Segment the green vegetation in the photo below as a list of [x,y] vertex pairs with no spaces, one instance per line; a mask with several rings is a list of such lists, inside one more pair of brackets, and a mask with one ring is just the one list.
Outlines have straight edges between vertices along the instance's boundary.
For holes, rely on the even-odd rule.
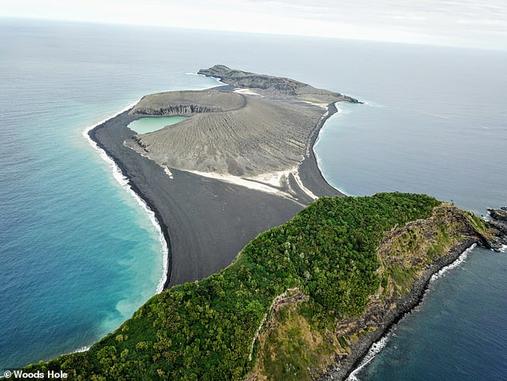
[[[313,343],[317,351],[329,354],[330,348],[318,334],[300,340],[313,327],[323,330],[339,319],[352,318],[362,313],[371,295],[375,294],[384,280],[379,272],[380,262],[377,250],[385,235],[394,228],[415,220],[428,218],[440,202],[428,196],[410,194],[389,193],[367,197],[321,198],[284,225],[272,229],[260,235],[246,246],[231,266],[201,281],[176,286],[152,298],[116,331],[93,346],[88,352],[65,355],[47,363],[41,363],[31,367],[41,369],[61,369],[69,373],[73,380],[146,380],[159,379],[182,380],[218,380],[241,379],[253,369],[259,357],[263,356],[266,367],[275,374],[272,378],[297,379],[317,360],[306,350],[306,343]],[[257,337],[259,326],[270,313],[274,299],[291,288],[308,297],[294,309],[275,313],[290,323],[281,328],[289,339],[282,342],[275,335],[271,340],[282,350],[279,357],[260,354],[257,342],[250,360],[252,343]],[[401,267],[392,273],[403,280],[404,275]],[[296,359],[284,362],[275,360],[284,357]]]

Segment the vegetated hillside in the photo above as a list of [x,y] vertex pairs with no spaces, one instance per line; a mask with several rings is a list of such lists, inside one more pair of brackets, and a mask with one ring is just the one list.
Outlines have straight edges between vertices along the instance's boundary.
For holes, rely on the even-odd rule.
[[305,380],[321,373],[336,360],[349,356],[352,344],[363,334],[375,329],[375,318],[371,324],[364,317],[368,314],[381,314],[380,307],[388,308],[393,301],[409,292],[411,283],[428,264],[445,255],[450,248],[470,237],[476,238],[486,231],[482,221],[468,213],[424,195],[394,193],[363,197],[321,198],[287,223],[263,233],[246,246],[233,264],[218,273],[203,280],[174,287],[152,298],[116,331],[93,346],[88,352],[65,355],[52,361],[33,366],[39,369],[62,369],[78,380],[219,380],[242,379]]

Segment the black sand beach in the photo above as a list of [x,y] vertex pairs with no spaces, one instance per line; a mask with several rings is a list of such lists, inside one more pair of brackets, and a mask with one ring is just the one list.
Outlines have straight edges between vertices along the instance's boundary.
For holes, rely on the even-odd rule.
[[285,222],[314,200],[309,196],[308,190],[317,197],[341,194],[326,182],[318,167],[313,148],[319,132],[327,119],[337,111],[333,101],[328,105],[328,110],[314,127],[308,126],[310,132],[304,157],[297,172],[300,179],[299,183],[291,173],[285,186],[291,190],[291,197],[261,191],[203,176],[187,171],[170,168],[172,176],[168,175],[161,165],[137,152],[124,142],[133,142],[136,133],[127,127],[133,120],[143,117],[128,110],[112,118],[92,129],[89,133],[90,138],[111,157],[129,180],[131,187],[148,205],[154,211],[168,246],[168,269],[167,278],[164,288],[205,277],[227,266],[247,243],[261,232]]
[[[136,134],[126,126],[137,117],[125,112],[106,121],[89,132],[90,136],[116,163],[130,182],[131,187],[148,205],[154,211],[168,245],[169,252],[167,281],[164,288],[174,285],[203,278],[227,266],[235,257],[244,245],[260,233],[274,226],[284,223],[302,209],[304,205],[289,199],[185,172],[172,169],[173,179],[169,177],[159,165],[122,144]],[[340,194],[326,182],[318,169],[313,149],[309,149],[310,154],[303,162],[300,168],[300,176],[306,187],[319,196]],[[315,143],[316,133],[310,143]]]
[[[263,231],[285,222],[302,209],[302,205],[289,199],[177,170],[172,170],[173,180],[168,176],[159,165],[124,146],[123,142],[136,134],[126,126],[137,117],[129,116],[127,111],[90,130],[90,136],[116,163],[129,180],[132,187],[155,213],[169,248],[169,265],[165,287],[205,277],[227,266],[235,257],[245,244]],[[329,185],[323,181],[320,186],[317,179],[311,185],[311,190],[318,195],[329,195]],[[307,174],[308,178],[319,178],[314,175]],[[313,156],[304,161],[315,160]]]

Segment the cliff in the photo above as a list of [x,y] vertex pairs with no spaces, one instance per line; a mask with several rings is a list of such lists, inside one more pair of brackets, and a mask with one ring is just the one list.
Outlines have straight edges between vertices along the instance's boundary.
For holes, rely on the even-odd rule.
[[423,195],[389,193],[366,197],[329,197],[319,199],[288,222],[262,234],[248,244],[229,267],[203,280],[173,287],[154,297],[117,330],[90,348],[88,352],[66,355],[49,362],[35,365],[30,369],[62,369],[78,380],[101,379],[242,380],[308,380],[331,374],[342,379],[368,349],[370,343],[381,335],[397,316],[413,306],[431,274],[452,261],[468,246],[475,242],[487,246],[493,234],[485,222],[471,214]]
[[251,88],[259,90],[264,94],[299,97],[305,99],[327,103],[335,101],[346,101],[354,103],[359,103],[359,101],[351,97],[346,96],[339,93],[313,87],[305,83],[283,77],[278,77],[254,73],[240,70],[232,69],[224,65],[216,65],[210,68],[198,70],[198,74],[214,77],[219,79],[223,82],[236,88]]

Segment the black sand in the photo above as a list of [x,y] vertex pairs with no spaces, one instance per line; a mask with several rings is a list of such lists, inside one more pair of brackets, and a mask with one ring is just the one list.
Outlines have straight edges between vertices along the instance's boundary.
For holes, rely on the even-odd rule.
[[[169,264],[166,287],[203,278],[227,266],[245,245],[258,234],[274,226],[284,223],[311,201],[302,194],[299,203],[293,200],[173,169],[173,180],[168,176],[159,165],[124,146],[123,142],[136,134],[126,126],[137,117],[129,115],[127,111],[98,126],[90,132],[90,136],[116,163],[129,180],[133,190],[143,198],[155,213],[169,247]],[[312,148],[310,154],[304,161],[300,169],[300,176],[305,185],[317,196],[339,193],[326,183],[318,169]],[[316,126],[316,133],[321,126]]]

